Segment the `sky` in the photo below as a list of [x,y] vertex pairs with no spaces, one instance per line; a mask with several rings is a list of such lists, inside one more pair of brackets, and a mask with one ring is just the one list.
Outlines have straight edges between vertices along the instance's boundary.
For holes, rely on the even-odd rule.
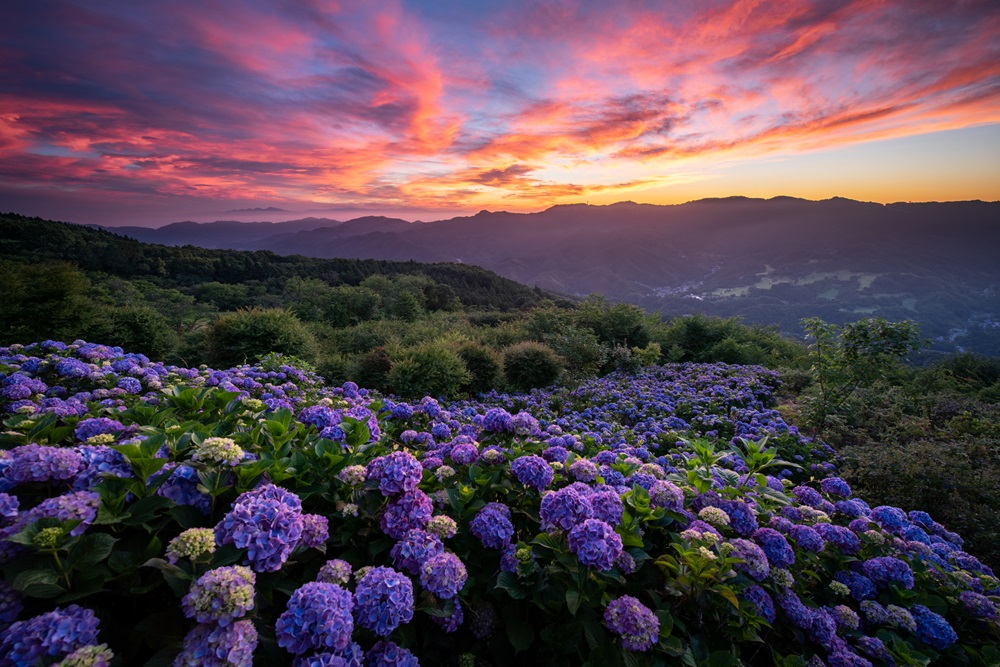
[[0,5],[0,210],[85,223],[156,226],[179,220],[277,220],[316,216],[344,219],[370,213],[431,221],[482,210],[534,211],[565,203],[607,204],[624,200],[667,205],[706,197],[790,195],[817,200],[837,196],[877,202],[1000,199],[1000,3],[995,0],[700,0],[596,1],[458,0],[104,1],[33,0]]

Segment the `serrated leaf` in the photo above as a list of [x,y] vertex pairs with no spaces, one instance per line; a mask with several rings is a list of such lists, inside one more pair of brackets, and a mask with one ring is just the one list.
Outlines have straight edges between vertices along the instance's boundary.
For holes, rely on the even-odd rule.
[[527,597],[527,593],[521,585],[515,574],[508,572],[501,572],[497,579],[497,583],[495,587],[506,591],[514,600],[520,600]]
[[80,567],[92,566],[106,559],[110,554],[117,540],[110,535],[103,533],[92,533],[83,537],[71,551],[71,557],[75,566]]
[[576,590],[571,589],[566,591],[565,599],[566,599],[567,608],[570,614],[575,616],[581,605],[581,598],[580,593]]
[[38,569],[21,572],[12,582],[14,589],[29,597],[42,598],[51,598],[59,596],[66,592],[64,588],[58,585],[59,576],[55,571],[48,569]]
[[528,616],[524,614],[516,607],[505,607],[502,614],[505,622],[507,637],[516,652],[527,651],[533,642],[535,637],[535,632]]

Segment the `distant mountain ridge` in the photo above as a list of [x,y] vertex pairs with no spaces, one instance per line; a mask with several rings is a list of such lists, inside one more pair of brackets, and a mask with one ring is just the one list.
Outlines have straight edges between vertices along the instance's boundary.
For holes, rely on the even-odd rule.
[[664,206],[623,202],[606,206],[560,205],[535,213],[486,212],[429,223],[413,223],[393,218],[369,217],[342,222],[310,218],[286,223],[180,223],[155,230],[107,229],[149,242],[241,249],[265,249],[286,255],[476,264],[522,283],[571,294],[600,293],[669,314],[701,313],[744,316],[748,321],[779,325],[785,332],[797,333],[800,318],[815,315],[842,322],[870,315],[919,321],[940,350],[962,348],[1000,354],[1000,202],[897,203],[884,205],[839,198],[815,201],[786,197],[767,199],[731,197]]

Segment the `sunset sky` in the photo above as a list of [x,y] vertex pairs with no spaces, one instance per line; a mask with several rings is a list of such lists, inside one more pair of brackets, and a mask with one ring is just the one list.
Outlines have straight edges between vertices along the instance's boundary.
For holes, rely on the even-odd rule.
[[551,2],[458,0],[233,2],[218,0],[31,2],[3,2],[0,20],[0,210],[90,223],[159,225],[183,219],[287,219],[312,215],[345,219],[370,212],[426,221],[485,209],[533,212],[558,203],[677,203],[704,197],[790,195],[814,199],[842,196],[878,202],[973,199],[1000,200],[1000,2],[940,0]]

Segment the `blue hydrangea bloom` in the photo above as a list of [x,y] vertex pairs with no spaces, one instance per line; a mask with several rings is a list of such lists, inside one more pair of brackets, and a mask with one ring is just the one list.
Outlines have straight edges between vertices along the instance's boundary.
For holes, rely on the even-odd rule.
[[354,617],[357,623],[382,637],[387,636],[400,625],[412,620],[414,599],[412,583],[408,577],[388,567],[376,567],[368,572],[358,583],[355,595]]
[[390,500],[380,518],[380,526],[385,534],[397,540],[404,538],[408,531],[417,528],[424,528],[430,520],[433,513],[433,501],[422,491],[417,489]]
[[867,577],[858,573],[846,570],[840,570],[834,574],[834,579],[839,582],[847,586],[853,599],[857,601],[868,600],[874,599],[877,595],[877,591],[874,583]]
[[630,651],[648,651],[657,640],[660,626],[659,620],[653,612],[636,598],[631,596],[625,595],[610,602],[606,608],[603,617],[604,623],[607,628],[621,637],[623,648]]
[[74,432],[75,437],[80,441],[84,442],[93,436],[107,434],[119,434],[127,429],[121,422],[108,418],[102,417],[100,418],[91,418],[80,421]]
[[850,498],[852,491],[850,487],[846,481],[839,477],[830,477],[823,479],[820,483],[820,487],[822,492],[833,496],[837,496],[841,498]]
[[196,581],[182,599],[182,608],[186,616],[200,623],[215,622],[224,627],[253,609],[255,593],[254,587],[256,582],[254,573],[244,566],[229,566],[209,570]]
[[500,503],[489,503],[475,515],[471,523],[470,528],[471,533],[478,538],[486,548],[501,549],[509,543],[514,534],[514,529],[510,519],[510,509]]
[[390,554],[396,567],[415,576],[419,575],[421,566],[427,559],[444,551],[443,543],[439,537],[422,529],[417,528],[407,531],[406,535],[392,547]]
[[423,562],[420,568],[420,582],[425,589],[441,599],[446,599],[455,597],[464,585],[468,577],[465,566],[456,554],[443,552],[432,556]]
[[911,610],[912,615],[917,625],[916,635],[920,641],[938,650],[945,650],[955,643],[958,638],[956,633],[949,623],[940,615],[921,605],[914,605]]
[[547,462],[538,455],[527,455],[519,457],[511,462],[511,470],[521,484],[539,491],[549,486],[554,478],[554,472]]
[[651,503],[653,507],[659,507],[673,511],[680,511],[684,505],[684,495],[682,490],[671,482],[664,480],[657,480],[649,490]]
[[2,636],[0,643],[0,654],[4,664],[14,667],[33,667],[46,659],[67,654],[81,647],[97,643],[98,631],[98,620],[92,611],[75,605],[70,605],[64,608],[58,608],[27,620],[15,622]]
[[184,640],[183,648],[172,664],[173,667],[251,667],[253,660],[253,654],[258,642],[258,635],[252,621],[244,619],[223,627],[213,623],[199,624],[187,634]]
[[814,526],[815,531],[827,542],[832,544],[841,551],[846,554],[856,554],[860,549],[860,539],[851,531],[845,527],[832,524],[820,523]]
[[753,585],[742,591],[741,596],[750,603],[757,615],[762,617],[769,623],[773,623],[775,619],[775,609],[773,601],[768,593],[761,587],[757,585]]
[[864,573],[878,586],[883,587],[891,583],[899,585],[906,589],[911,589],[914,585],[914,575],[909,565],[903,561],[893,557],[888,556],[869,559],[863,563]]
[[825,542],[819,533],[811,527],[803,525],[794,525],[790,531],[790,536],[800,548],[814,553],[818,553],[822,552],[825,546]]
[[771,566],[775,568],[788,568],[796,561],[794,551],[782,534],[772,528],[758,528],[752,535],[753,540],[761,547],[766,555]]
[[486,412],[483,418],[483,430],[496,433],[513,433],[515,429],[513,417],[505,410],[501,408],[492,408]]
[[246,551],[246,560],[254,570],[259,572],[279,570],[298,545],[302,537],[303,525],[300,499],[293,493],[271,483],[241,494],[233,504],[230,511],[215,528],[216,540],[219,545],[232,544]]
[[417,459],[407,452],[393,452],[381,458],[383,458],[382,464],[373,469],[377,476],[369,474],[369,478],[377,479],[379,483],[379,489],[384,496],[388,496],[411,492],[415,490],[422,477],[422,467]]
[[602,571],[613,569],[615,559],[622,553],[622,542],[620,537],[608,523],[597,519],[588,519],[572,529],[566,538],[571,552],[575,553],[583,565]]
[[68,480],[74,477],[85,465],[83,457],[76,449],[29,444],[16,447],[10,452],[11,456],[4,472],[6,479],[16,484]]
[[624,508],[620,495],[616,491],[609,488],[592,492],[587,498],[593,510],[593,517],[614,526],[618,525],[621,521],[623,516]]
[[295,591],[289,600],[285,611],[278,618],[275,628],[278,645],[297,655],[312,651],[342,651],[350,645],[354,624],[352,613],[354,600],[350,592],[333,583],[309,582]]
[[374,645],[364,656],[364,667],[419,667],[419,663],[416,657],[408,650],[397,645],[391,641],[381,640]]
[[556,491],[546,494],[542,499],[540,507],[541,530],[550,531],[560,530],[568,531],[586,519],[593,518],[594,512],[589,500],[573,487],[565,487]]
[[356,643],[351,643],[347,649],[342,652],[336,653],[326,652],[313,654],[306,656],[299,656],[292,662],[292,667],[362,667],[363,653],[360,646]]
[[763,581],[770,573],[769,563],[764,551],[756,543],[740,538],[734,538],[729,542],[734,548],[731,555],[744,561],[734,565],[737,570],[745,573],[757,581]]

